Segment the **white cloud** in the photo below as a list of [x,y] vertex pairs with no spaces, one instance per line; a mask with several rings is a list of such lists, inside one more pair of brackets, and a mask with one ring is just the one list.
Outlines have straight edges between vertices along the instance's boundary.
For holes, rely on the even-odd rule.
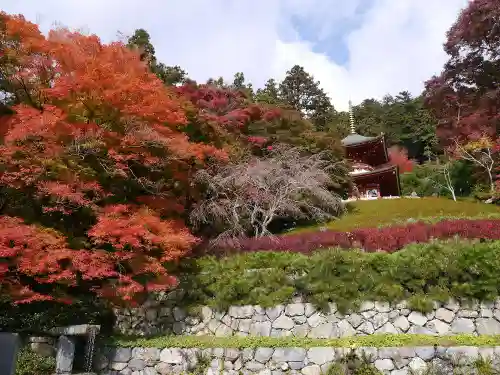
[[[423,81],[440,70],[446,58],[442,48],[446,32],[467,0],[373,0],[369,9],[360,16],[356,12],[367,0],[149,0],[141,2],[129,0],[44,0],[0,0],[0,9],[10,13],[21,13],[31,20],[37,22],[47,31],[55,21],[73,28],[83,28],[98,35],[105,41],[116,39],[119,31],[129,34],[141,27],[149,31],[159,59],[168,64],[177,64],[186,69],[192,78],[203,81],[210,77],[222,76],[229,79],[236,71],[243,71],[246,77],[258,88],[270,77],[282,78],[285,72],[295,64],[301,65],[318,79],[338,109],[345,109],[349,98],[356,103],[367,97],[380,98],[387,93],[396,93],[405,89],[417,94],[423,89]],[[323,54],[313,52],[311,45],[301,38],[290,22],[292,16],[299,16],[306,21],[319,40],[323,40],[342,20],[362,17],[359,28],[344,36],[349,52],[349,63],[342,67]]]

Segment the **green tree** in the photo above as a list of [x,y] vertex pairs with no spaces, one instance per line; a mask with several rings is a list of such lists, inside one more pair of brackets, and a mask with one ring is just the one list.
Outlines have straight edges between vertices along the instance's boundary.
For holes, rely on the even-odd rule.
[[246,83],[245,81],[245,77],[243,72],[237,72],[234,76],[233,83],[231,87],[235,90],[239,90],[245,93],[246,97],[251,99],[254,95],[253,87],[251,83]]
[[212,78],[209,78],[206,83],[208,85],[217,87],[223,89],[228,88],[228,86],[225,82],[223,78],[224,77],[220,77],[216,79]]
[[438,144],[436,136],[436,121],[428,110],[424,106],[424,102],[422,96],[412,97],[410,93],[403,91],[395,97],[389,96],[384,98],[383,107],[384,113],[382,121],[382,129],[387,135],[390,144],[397,144],[407,149],[410,158],[419,160],[421,162],[426,161],[426,149],[433,153],[439,153]]
[[277,105],[281,103],[279,95],[279,90],[277,82],[272,78],[267,81],[263,89],[258,89],[254,98],[257,103],[262,103],[274,105]]
[[301,113],[314,124],[317,130],[323,130],[327,128],[328,124],[331,120],[332,116],[333,107],[326,93],[320,87],[320,82],[314,80],[314,77],[305,71],[303,67],[295,65],[291,70],[287,71],[286,77],[279,85],[279,97],[282,102],[291,106]]
[[146,30],[141,28],[142,29],[136,29],[134,33],[128,40],[127,46],[130,48],[134,48],[138,49],[142,60],[147,60],[150,64],[156,61],[155,53],[155,49],[150,40],[150,34]]
[[162,63],[158,63],[154,66],[153,71],[165,84],[170,86],[183,84],[187,79],[187,73],[179,66],[167,66]]
[[375,136],[386,130],[384,124],[385,110],[382,103],[374,99],[365,99],[362,103],[353,107],[353,113],[355,118],[356,130],[359,133],[368,136]]
[[472,164],[466,161],[449,159],[443,156],[439,156],[435,160],[418,165],[415,165],[412,171],[401,175],[401,183],[403,195],[409,195],[414,191],[420,196],[430,196],[434,194],[447,197],[452,198],[451,188],[457,197],[463,197],[470,196],[473,191],[473,187],[477,184],[478,178],[474,174],[474,169]]
[[155,49],[151,42],[149,33],[143,29],[137,29],[134,33],[128,40],[128,47],[138,50],[143,61],[147,61],[151,71],[157,75],[165,84],[170,86],[184,83],[187,78],[187,73],[179,66],[168,66],[160,62],[158,62],[155,53]]

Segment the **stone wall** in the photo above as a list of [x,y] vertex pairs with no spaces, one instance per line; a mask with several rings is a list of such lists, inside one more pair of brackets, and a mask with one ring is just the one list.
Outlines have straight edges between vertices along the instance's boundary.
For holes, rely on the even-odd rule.
[[[236,375],[240,374],[281,375],[289,374],[316,375],[324,374],[332,364],[345,357],[352,350],[343,348],[316,347],[311,349],[293,348],[222,349],[218,348],[205,350],[169,348],[164,349],[150,348],[126,348],[108,349],[107,355],[101,357],[98,364],[102,375],[160,375],[190,373],[213,375]],[[470,366],[480,357],[493,359],[493,364],[497,364],[500,347],[481,348],[475,347],[429,347],[373,348],[368,347],[353,349],[360,358],[364,352],[368,361],[384,374],[396,375],[419,374],[429,367],[441,370],[440,374],[453,374],[452,369]],[[464,373],[474,373],[472,370]]]
[[500,334],[500,300],[495,303],[485,303],[468,306],[452,302],[444,304],[435,304],[433,311],[423,314],[409,309],[406,303],[394,304],[375,302],[365,302],[358,311],[344,315],[338,311],[335,304],[331,304],[328,312],[319,311],[312,304],[299,302],[270,308],[264,308],[257,306],[246,306],[232,307],[226,312],[217,312],[207,307],[202,307],[198,313],[189,315],[182,308],[169,306],[161,302],[150,302],[139,308],[117,311],[116,331],[123,334],[134,335],[164,335],[168,334],[187,335],[244,336],[248,335],[277,337],[290,336],[317,338],[328,338],[385,333],[405,333],[438,335],[461,334]]

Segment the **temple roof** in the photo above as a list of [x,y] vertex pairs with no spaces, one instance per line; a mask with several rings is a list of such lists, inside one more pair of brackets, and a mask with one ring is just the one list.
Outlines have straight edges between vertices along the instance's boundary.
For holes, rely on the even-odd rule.
[[390,171],[397,170],[398,166],[388,163],[387,163],[372,169],[374,170],[370,171],[359,173],[353,175],[352,174],[353,178],[357,178],[370,176],[384,173]]
[[341,141],[342,145],[347,146],[356,145],[375,140],[380,137],[368,137],[360,135],[356,133],[351,133]]

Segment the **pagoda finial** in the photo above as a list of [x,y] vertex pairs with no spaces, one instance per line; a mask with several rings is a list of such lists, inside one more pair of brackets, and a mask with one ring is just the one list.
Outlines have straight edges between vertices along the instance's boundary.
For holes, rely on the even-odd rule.
[[355,130],[354,117],[353,113],[352,104],[351,100],[349,100],[349,112],[350,124],[350,128],[351,134],[355,134],[356,132]]

